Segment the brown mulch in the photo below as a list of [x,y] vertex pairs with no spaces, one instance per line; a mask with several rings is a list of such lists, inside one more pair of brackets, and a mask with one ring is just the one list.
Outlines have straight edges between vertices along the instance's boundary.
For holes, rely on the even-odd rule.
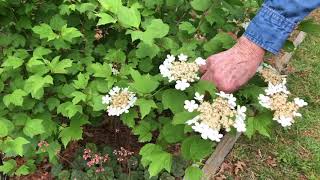
[[[103,122],[98,126],[88,125],[84,127],[83,140],[69,143],[66,149],[62,150],[59,155],[60,162],[65,166],[67,166],[72,162],[76,155],[77,150],[84,147],[88,143],[93,143],[97,145],[106,145],[111,147],[115,149],[119,149],[122,147],[136,154],[138,154],[142,144],[138,142],[137,136],[133,135],[130,129],[122,123],[120,119],[116,117],[111,117],[105,116]],[[16,180],[50,180],[54,179],[50,173],[51,169],[51,166],[49,162],[45,161],[38,165],[37,170],[35,173],[25,176],[17,177],[10,178]],[[18,162],[23,162],[24,161],[21,157]]]

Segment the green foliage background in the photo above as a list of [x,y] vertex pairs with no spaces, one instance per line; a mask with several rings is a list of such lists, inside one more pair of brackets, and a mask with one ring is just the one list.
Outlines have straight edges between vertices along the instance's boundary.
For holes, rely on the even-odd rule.
[[[166,149],[171,144],[182,143],[181,155],[190,165],[186,170],[186,177],[193,180],[202,176],[198,166],[191,166],[198,163],[212,152],[214,144],[199,137],[191,132],[184,122],[194,115],[183,111],[183,101],[191,97],[195,91],[202,92],[209,91],[214,96],[214,86],[201,81],[184,92],[177,91],[163,78],[159,75],[158,67],[163,61],[167,54],[177,55],[182,52],[192,58],[203,57],[231,48],[235,41],[228,33],[232,33],[240,36],[244,31],[241,24],[253,16],[262,1],[248,0],[244,1],[233,0],[102,0],[0,0],[0,149],[8,159],[0,169],[4,173],[11,175],[23,175],[33,172],[37,163],[47,156],[52,164],[58,163],[57,154],[67,146],[70,141],[82,139],[83,125],[90,124],[97,124],[102,121],[106,108],[100,100],[113,86],[129,87],[140,96],[135,108],[121,117],[122,122],[133,129],[133,133],[138,136],[140,142],[147,143],[141,150],[142,164],[149,168],[150,175],[154,176],[163,170],[170,171],[173,157]],[[46,153],[41,151],[36,146],[42,139],[49,143]],[[28,160],[25,165],[17,167],[14,157],[21,156]],[[244,91],[240,93],[244,104],[253,99],[250,93]],[[265,128],[253,123],[248,135]],[[119,75],[112,75],[112,66],[120,71]],[[153,137],[152,132],[157,130],[161,134],[157,137]],[[254,84],[251,88],[256,90],[261,87]]]

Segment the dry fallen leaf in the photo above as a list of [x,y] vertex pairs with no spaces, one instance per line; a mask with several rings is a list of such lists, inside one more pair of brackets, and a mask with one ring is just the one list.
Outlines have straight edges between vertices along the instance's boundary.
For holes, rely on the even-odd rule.
[[268,158],[266,160],[267,165],[271,166],[272,167],[276,167],[277,165],[276,159],[270,156],[268,156]]
[[235,163],[235,170],[234,168],[235,175],[238,175],[238,173],[244,171],[244,169],[246,166],[246,164],[245,163],[241,161],[237,161],[237,163]]

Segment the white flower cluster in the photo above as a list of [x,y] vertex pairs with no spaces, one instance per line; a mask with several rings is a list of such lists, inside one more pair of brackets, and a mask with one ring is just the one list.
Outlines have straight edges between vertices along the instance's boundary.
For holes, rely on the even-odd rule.
[[160,72],[162,76],[168,78],[169,82],[174,81],[176,82],[175,88],[182,91],[189,87],[191,83],[201,78],[198,75],[199,70],[199,66],[203,65],[207,62],[203,58],[199,57],[193,62],[188,62],[188,56],[184,55],[185,54],[181,54],[178,56],[178,60],[176,60],[176,57],[172,55],[167,55],[167,57],[163,63],[163,64],[159,66]]
[[286,83],[286,77],[281,75],[272,67],[268,65],[264,65],[258,71],[264,79],[268,84],[268,86],[265,90],[265,94],[260,94],[258,98],[261,105],[266,108],[274,111],[274,115],[273,120],[274,120],[281,124],[281,126],[286,127],[291,126],[294,122],[294,118],[303,116],[297,111],[302,107],[306,106],[308,104],[303,100],[296,97],[292,103],[288,100],[290,93],[287,88]]
[[242,132],[246,131],[245,118],[246,120],[246,107],[237,106],[236,102],[236,98],[231,94],[227,94],[223,92],[217,93],[219,97],[215,99],[213,103],[208,102],[203,100],[204,96],[196,92],[194,100],[186,100],[184,107],[188,112],[198,112],[200,114],[185,123],[192,126],[193,131],[200,133],[203,139],[209,139],[213,141],[219,142],[223,136],[219,131],[224,128],[226,131],[230,131],[233,126],[238,132]]
[[128,88],[121,88],[116,86],[111,89],[108,94],[102,97],[102,103],[108,105],[107,110],[109,116],[119,116],[124,113],[128,113],[130,108],[133,107],[137,99],[137,98],[134,93],[129,91]]

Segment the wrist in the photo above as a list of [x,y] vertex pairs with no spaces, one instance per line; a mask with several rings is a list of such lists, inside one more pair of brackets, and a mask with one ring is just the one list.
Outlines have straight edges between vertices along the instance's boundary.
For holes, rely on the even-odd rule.
[[258,56],[264,56],[264,55],[266,52],[263,48],[251,41],[246,37],[245,36],[241,36],[238,40],[238,43],[237,43],[240,49],[244,50],[250,53],[254,54]]

